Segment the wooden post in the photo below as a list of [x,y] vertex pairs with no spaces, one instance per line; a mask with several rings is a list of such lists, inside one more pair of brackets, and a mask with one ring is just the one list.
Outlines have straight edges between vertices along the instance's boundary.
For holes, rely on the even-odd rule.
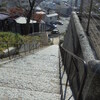
[[20,50],[19,52],[20,43],[18,43],[18,54],[20,57]]
[[6,42],[7,44],[8,54],[10,60],[10,57],[9,46],[8,42]]
[[24,50],[26,56],[26,54],[25,43],[24,44]]
[[29,43],[29,54],[30,52],[30,41]]

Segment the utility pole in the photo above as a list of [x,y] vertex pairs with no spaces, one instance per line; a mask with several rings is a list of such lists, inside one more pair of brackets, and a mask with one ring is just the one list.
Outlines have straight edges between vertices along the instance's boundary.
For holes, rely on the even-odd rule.
[[80,20],[82,20],[82,16],[83,10],[83,0],[81,0],[80,6],[80,10],[79,17],[80,15]]
[[70,1],[71,7],[73,6],[73,0]]
[[89,37],[89,29],[91,17],[92,6],[93,4],[93,0],[91,0],[90,4],[90,8],[89,12],[88,21],[86,32]]
[[78,5],[78,0],[75,0],[75,7],[79,6]]

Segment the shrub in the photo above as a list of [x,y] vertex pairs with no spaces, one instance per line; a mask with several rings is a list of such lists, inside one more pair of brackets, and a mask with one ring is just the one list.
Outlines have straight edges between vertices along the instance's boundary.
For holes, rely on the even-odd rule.
[[6,49],[7,49],[7,43],[9,47],[14,46],[16,47],[18,43],[22,43],[22,36],[19,34],[15,34],[11,32],[0,32],[0,51],[2,51]]
[[15,47],[20,48],[21,45],[27,43],[31,42],[29,43],[33,42],[37,42],[35,43],[41,42],[41,37],[39,36],[33,36],[27,35],[23,36],[19,34],[17,34],[10,32],[0,32],[0,52],[1,52],[6,49],[9,47],[7,46],[11,47]]

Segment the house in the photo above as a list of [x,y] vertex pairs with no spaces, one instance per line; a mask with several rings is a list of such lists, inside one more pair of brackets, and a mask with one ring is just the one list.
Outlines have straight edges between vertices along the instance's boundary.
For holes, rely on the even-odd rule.
[[[18,5],[26,9],[28,9],[30,7],[29,0],[21,0],[17,0]],[[33,0],[30,0],[31,1]]]
[[4,31],[8,30],[8,26],[9,27],[7,23],[7,19],[9,18],[9,15],[4,13],[0,13],[0,31]]
[[[39,32],[45,32],[45,22],[43,20],[46,14],[46,13],[42,11],[39,11],[35,12],[34,16],[33,14],[34,18],[33,16],[34,20],[36,20],[39,26]],[[37,28],[36,27],[36,29],[37,29]]]
[[44,8],[54,10],[56,9],[56,5],[53,1],[53,0],[48,1],[46,0],[40,3],[41,8]]
[[41,7],[37,6],[35,8],[35,12],[37,12],[42,11]]
[[37,22],[41,22],[41,20],[43,20],[46,14],[46,13],[42,11],[38,11],[36,12],[35,12],[33,16],[34,18]]
[[[41,21],[37,22],[36,20],[30,20],[30,32],[28,33],[35,34],[33,33],[45,32],[45,22],[41,20],[40,19],[40,18],[38,19]],[[25,33],[25,27],[27,22],[27,18],[25,17],[19,17],[15,19],[15,27],[14,25],[15,29],[15,32],[18,33],[22,34],[23,36]]]
[[70,4],[67,3],[63,1],[64,2],[60,2],[60,4],[56,4],[57,7],[56,12],[60,14],[61,15],[65,16],[69,16],[70,15],[72,11],[72,6],[71,8]]
[[46,15],[44,21],[45,19],[46,24],[50,24],[56,22],[58,18],[58,14],[56,13],[52,13],[54,14],[50,14]]
[[60,4],[61,0],[54,0],[52,1],[58,4]]
[[10,9],[9,7],[8,12],[10,15],[11,16],[23,16],[24,12],[25,11],[21,8],[15,7],[11,8]]
[[[15,30],[16,32],[21,34],[24,35],[25,33],[25,27],[27,22],[27,18],[25,17],[19,17],[15,19]],[[36,23],[38,23],[34,20],[30,20],[30,33],[33,33],[35,29]]]
[[0,0],[1,6],[5,7],[6,9],[17,6],[17,4],[18,0]]
[[10,0],[8,1],[7,2],[7,7],[8,9],[11,8],[19,6],[18,5],[18,1],[16,0],[12,0],[14,1]]
[[[6,9],[16,7],[21,7],[27,9],[30,7],[29,0],[4,0],[0,0],[1,3],[5,3],[6,7]],[[33,0],[30,0],[31,1]]]

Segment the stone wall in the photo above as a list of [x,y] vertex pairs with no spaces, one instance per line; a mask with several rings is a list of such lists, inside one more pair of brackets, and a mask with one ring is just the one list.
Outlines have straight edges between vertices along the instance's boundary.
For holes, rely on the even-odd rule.
[[[81,25],[78,17],[76,13],[74,12],[73,11],[71,17],[67,32],[64,39],[63,47],[68,50],[72,52],[76,55],[80,57],[86,61],[87,65],[87,76],[83,91],[81,96],[81,100],[99,100],[100,98],[100,61],[96,60],[96,58],[90,45],[87,37]],[[76,61],[76,65],[78,66],[79,74],[79,80],[81,81],[77,82],[77,77],[76,75],[72,81],[71,78],[73,74],[74,72],[75,74],[74,68],[75,68],[74,64],[70,64],[73,65],[70,67],[72,67],[69,80],[70,80],[70,84],[73,92],[74,97],[77,99],[77,94],[79,86],[82,80],[83,70],[83,64]],[[68,59],[65,60],[69,63],[70,63]]]
[[47,33],[43,33],[41,34],[40,35],[42,44],[44,45],[48,45],[48,34]]

